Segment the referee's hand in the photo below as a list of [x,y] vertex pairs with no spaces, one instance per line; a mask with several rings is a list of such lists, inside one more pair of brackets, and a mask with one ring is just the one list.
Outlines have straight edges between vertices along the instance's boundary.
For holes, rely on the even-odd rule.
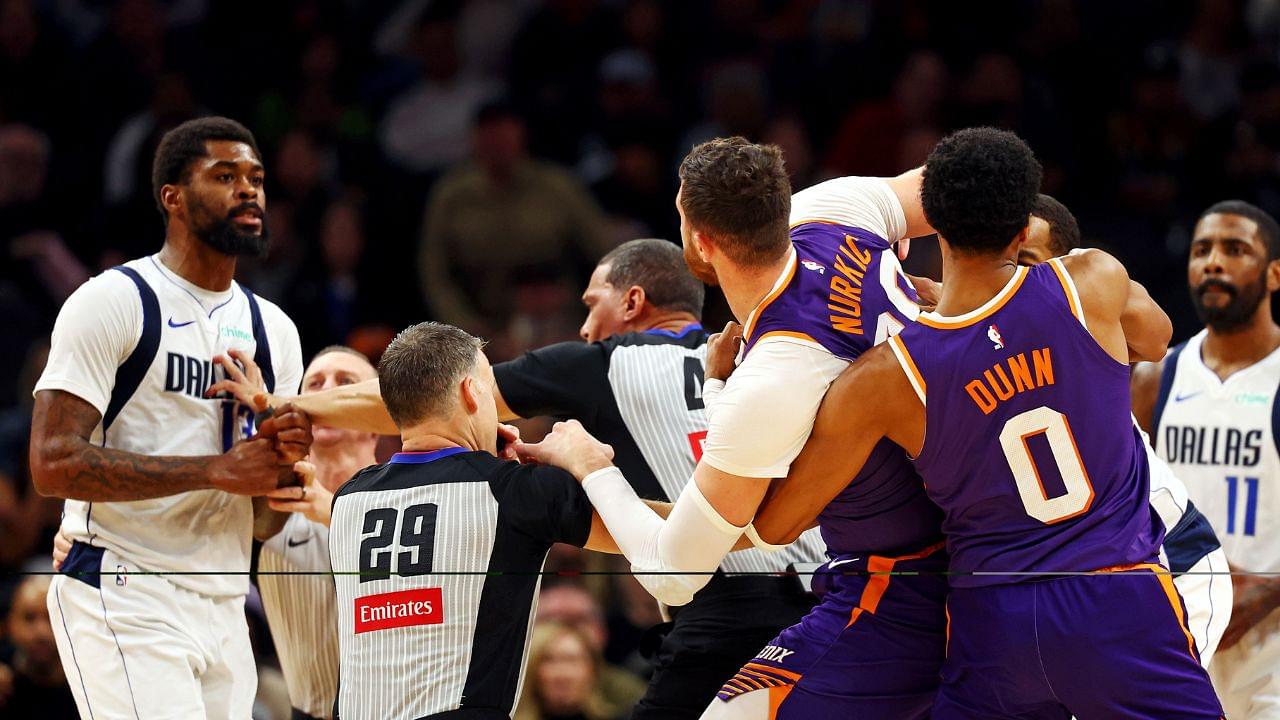
[[581,481],[593,472],[611,466],[614,454],[613,448],[591,436],[577,420],[555,423],[552,431],[541,442],[531,444],[521,443],[516,446],[516,451],[522,462],[532,462],[560,467],[568,471]]

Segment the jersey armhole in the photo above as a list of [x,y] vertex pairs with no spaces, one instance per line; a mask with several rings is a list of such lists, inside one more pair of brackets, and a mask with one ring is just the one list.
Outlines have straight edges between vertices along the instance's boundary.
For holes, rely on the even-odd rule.
[[888,338],[887,343],[893,354],[923,406],[927,407],[926,396],[926,383],[900,336],[896,335]]
[[1153,439],[1152,444],[1153,448],[1159,444],[1159,431],[1162,415],[1167,403],[1174,382],[1180,355],[1187,343],[1183,343],[1173,348],[1167,355],[1162,368],[1157,398],[1153,410],[1150,435]]
[[1053,258],[1048,261],[1064,291],[1070,310],[1083,327],[1088,330],[1087,325],[1077,289],[1069,273],[1058,258]]

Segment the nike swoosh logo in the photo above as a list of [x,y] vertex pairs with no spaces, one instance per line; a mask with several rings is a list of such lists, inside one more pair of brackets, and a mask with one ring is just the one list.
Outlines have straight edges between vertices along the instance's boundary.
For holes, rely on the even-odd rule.
[[832,561],[828,563],[828,568],[833,568],[840,565],[856,561],[861,558],[850,558],[840,560]]
[[1175,402],[1181,402],[1190,399],[1199,395],[1203,393],[1203,391],[1199,391],[1186,394],[1176,394],[1174,398]]
[[168,326],[172,328],[179,328],[194,324],[195,320],[181,323],[175,323],[173,318],[171,316],[168,320]]
[[311,538],[306,538],[296,542],[294,540],[290,539],[287,540],[287,544],[290,548],[299,546],[305,544],[309,542]]

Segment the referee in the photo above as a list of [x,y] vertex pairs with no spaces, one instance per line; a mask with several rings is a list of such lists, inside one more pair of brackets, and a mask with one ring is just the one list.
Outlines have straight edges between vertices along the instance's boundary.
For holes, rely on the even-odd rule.
[[[582,298],[589,311],[581,333],[588,342],[555,344],[493,367],[500,419],[546,415],[579,420],[592,435],[615,448],[615,462],[642,498],[672,502],[693,475],[707,428],[702,392],[707,335],[699,323],[705,288],[688,273],[679,247],[663,240],[641,238],[619,246],[600,261]],[[632,715],[633,720],[697,718],[724,683],[784,628],[796,624],[815,603],[794,577],[776,577],[790,566],[823,563],[825,547],[812,529],[782,552],[738,551],[727,556],[718,573],[690,604],[674,610],[674,621],[656,653],[654,676]],[[375,381],[297,399],[293,403],[318,423],[383,432],[392,430]]]
[[338,599],[340,666],[339,715],[345,720],[508,720],[519,695],[542,568],[551,545],[557,542],[618,552],[577,481],[567,471],[497,458],[498,421],[491,389],[492,372],[477,339],[452,326],[424,322],[403,330],[385,351],[379,365],[380,386],[391,416],[400,428],[403,447],[388,463],[365,469],[340,488],[333,502],[329,541]]
[[[591,434],[615,448],[615,463],[642,498],[673,502],[693,475],[707,430],[702,391],[707,334],[699,323],[705,287],[688,273],[679,246],[660,239],[639,239],[620,245],[600,261],[582,298],[589,312],[580,332],[587,343],[567,342],[532,351],[513,361],[494,366],[499,412],[503,419],[546,415],[579,420]],[[726,681],[783,629],[796,623],[813,607],[813,597],[803,591],[795,578],[768,575],[786,571],[791,564],[822,563],[825,547],[814,530],[780,553],[743,550],[727,555],[716,577],[687,605],[673,609],[673,622],[656,653],[654,674],[646,692],[633,711],[632,720],[697,718]]]

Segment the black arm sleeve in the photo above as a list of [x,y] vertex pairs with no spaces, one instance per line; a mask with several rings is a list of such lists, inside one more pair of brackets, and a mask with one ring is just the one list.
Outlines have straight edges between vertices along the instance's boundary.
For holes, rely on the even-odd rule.
[[585,545],[591,530],[593,509],[584,491],[573,476],[559,467],[508,464],[492,486],[500,505],[500,515],[507,524],[522,533],[548,543],[561,542],[581,547]]
[[498,364],[493,367],[498,389],[509,408],[519,416],[528,418],[543,415],[578,419],[585,424],[593,423],[599,407],[609,396],[607,351],[601,343],[565,342],[534,350],[514,360]]

